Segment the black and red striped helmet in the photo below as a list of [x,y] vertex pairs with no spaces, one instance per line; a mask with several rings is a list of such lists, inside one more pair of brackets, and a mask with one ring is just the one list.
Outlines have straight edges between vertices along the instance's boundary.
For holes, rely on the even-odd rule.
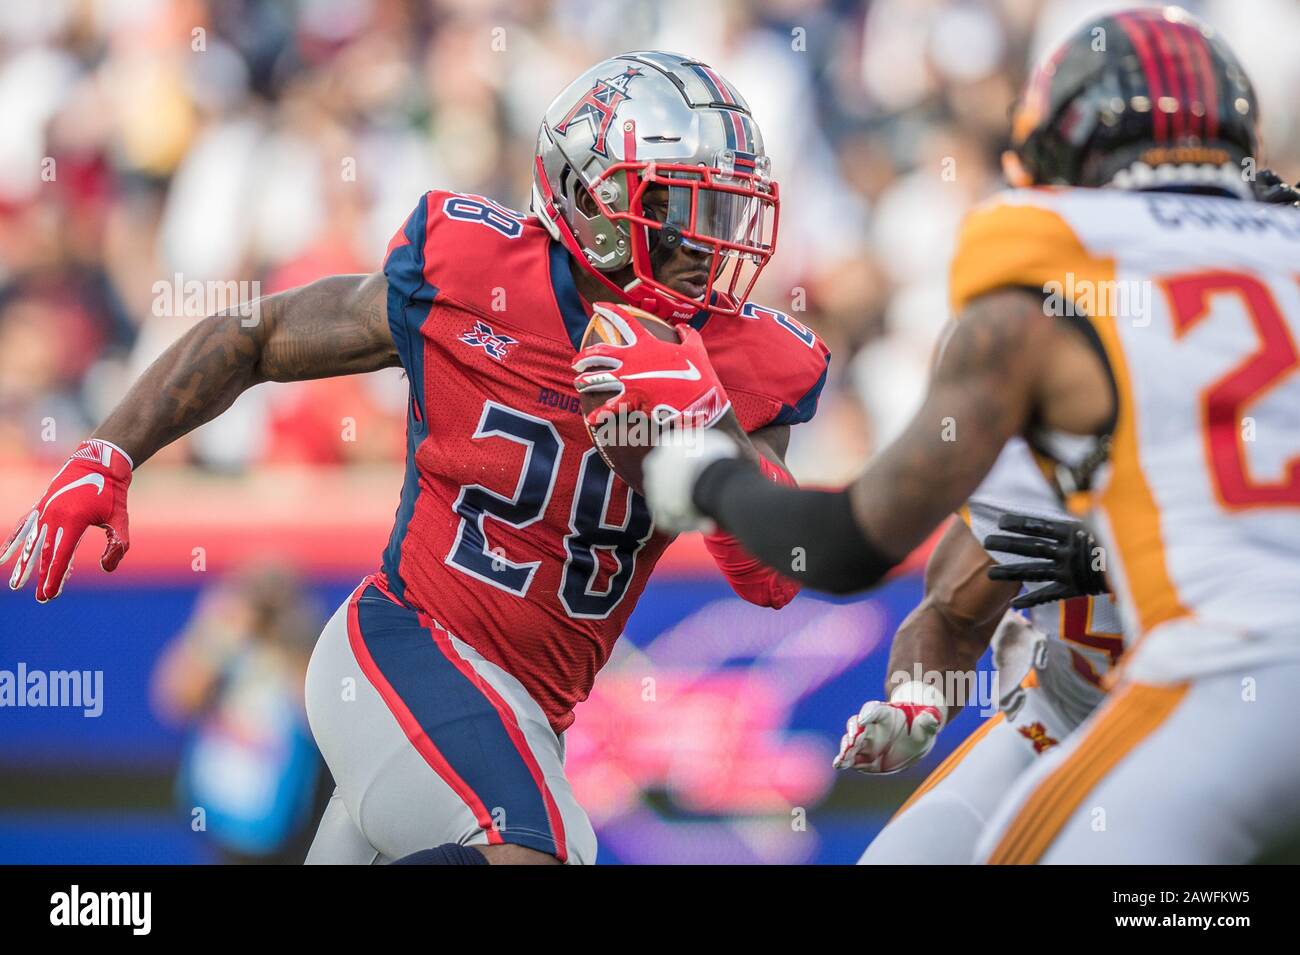
[[1004,165],[1012,185],[1055,184],[1087,186],[1124,185],[1138,188],[1168,186],[1227,188],[1248,186],[1241,175],[1243,160],[1255,157],[1258,147],[1258,108],[1252,84],[1231,50],[1215,31],[1178,7],[1150,7],[1118,11],[1090,22],[1070,36],[1035,69],[1013,114],[1012,151]]

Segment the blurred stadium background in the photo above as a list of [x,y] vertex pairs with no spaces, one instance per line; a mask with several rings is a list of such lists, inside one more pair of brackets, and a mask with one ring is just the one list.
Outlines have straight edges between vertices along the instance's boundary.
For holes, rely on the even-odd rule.
[[[996,187],[1008,107],[1035,53],[1103,4],[1062,0],[667,0],[12,0],[0,7],[0,517],[16,521],[69,452],[155,355],[203,314],[172,293],[189,282],[254,282],[267,293],[332,273],[371,271],[417,195],[434,186],[482,193],[524,209],[536,125],[551,96],[593,60],[627,49],[677,49],[709,62],[744,91],[764,132],[785,197],[778,251],[755,297],[816,327],[836,355],[818,419],[795,431],[790,464],[804,482],[844,481],[912,412],[945,310],[946,260],[961,213]],[[293,858],[324,782],[301,724],[300,673],[324,617],[377,562],[398,496],[405,388],[398,374],[256,388],[220,419],[156,456],[134,481],[131,553],[112,579],[94,567],[102,541],[92,532],[68,592],[45,608],[26,594],[0,594],[0,669],[102,671],[102,709],[0,708],[0,862],[175,862]],[[778,615],[735,600],[696,542],[680,541],[650,585],[615,656],[567,737],[570,778],[601,835],[601,861],[850,862],[924,774],[875,781],[836,775],[829,767],[844,719],[880,687],[890,633],[921,593],[917,564],[868,599],[839,603],[804,597]],[[1300,176],[1300,120],[1288,96],[1300,85],[1300,6],[1292,0],[1186,2],[1222,30],[1250,69],[1262,99],[1268,161],[1292,182]],[[979,718],[969,711],[939,741],[949,750]]]

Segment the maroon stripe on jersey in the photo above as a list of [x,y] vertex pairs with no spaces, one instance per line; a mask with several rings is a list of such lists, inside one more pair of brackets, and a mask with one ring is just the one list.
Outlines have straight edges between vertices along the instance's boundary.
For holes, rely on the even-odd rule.
[[1158,109],[1158,101],[1163,94],[1163,86],[1152,48],[1143,32],[1138,18],[1132,14],[1119,14],[1117,18],[1125,30],[1139,58],[1150,91],[1151,107],[1154,113],[1153,125],[1156,142],[1164,142],[1167,138],[1167,124],[1165,114]]

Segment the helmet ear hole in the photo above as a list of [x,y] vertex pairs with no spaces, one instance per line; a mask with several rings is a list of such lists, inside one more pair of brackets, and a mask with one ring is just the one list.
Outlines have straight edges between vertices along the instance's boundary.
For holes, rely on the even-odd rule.
[[580,183],[575,183],[574,195],[576,208],[583,216],[589,219],[593,218],[600,214],[595,200],[588,189]]

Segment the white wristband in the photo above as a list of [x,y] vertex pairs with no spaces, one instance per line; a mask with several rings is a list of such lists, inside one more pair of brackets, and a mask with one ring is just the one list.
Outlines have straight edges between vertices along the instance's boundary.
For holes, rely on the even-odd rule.
[[130,455],[117,445],[100,437],[99,439],[94,439],[106,446],[113,449],[123,457],[132,471],[134,470],[134,464]]
[[889,702],[901,704],[911,704],[932,706],[940,712],[940,725],[946,723],[948,707],[941,689],[933,684],[913,680],[899,685],[891,692]]

